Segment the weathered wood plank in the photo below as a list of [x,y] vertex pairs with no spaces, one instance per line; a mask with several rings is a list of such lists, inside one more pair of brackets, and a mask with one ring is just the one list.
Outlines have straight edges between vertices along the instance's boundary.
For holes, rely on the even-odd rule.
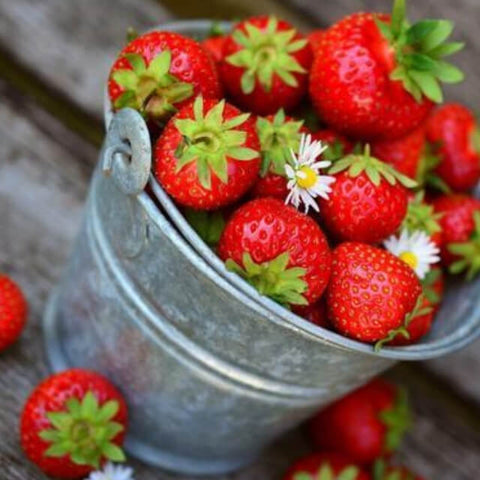
[[58,0],[33,1],[29,0],[0,0],[0,40],[6,50],[22,63],[35,70],[43,81],[47,82],[78,106],[91,114],[101,116],[104,82],[107,76],[113,58],[124,42],[126,30],[130,26],[140,30],[165,21],[170,18],[166,10],[158,3],[153,0],[138,0],[134,2],[127,0],[84,0],[77,2]]
[[[48,292],[57,281],[79,223],[87,184],[97,153],[91,146],[68,130],[54,118],[0,82],[0,256],[0,269],[11,274],[25,289],[31,308],[28,328],[18,344],[0,356],[0,465],[4,478],[16,480],[39,480],[45,478],[25,460],[19,448],[16,432],[21,405],[33,387],[48,371],[44,359],[40,321]],[[480,468],[480,435],[474,428],[475,422],[470,420],[477,412],[456,406],[455,400],[444,400],[442,392],[417,379],[407,380],[403,369],[393,373],[410,385],[418,420],[415,428],[402,452],[408,463],[430,479],[472,480]],[[308,442],[300,429],[278,441],[254,465],[237,474],[223,477],[224,480],[270,480],[280,479],[287,466],[295,459],[308,451]],[[137,471],[137,477],[146,480],[178,478],[132,461]]]

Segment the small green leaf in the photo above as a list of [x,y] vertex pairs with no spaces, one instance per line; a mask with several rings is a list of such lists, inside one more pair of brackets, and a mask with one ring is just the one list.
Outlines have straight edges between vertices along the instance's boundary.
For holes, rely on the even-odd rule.
[[431,100],[436,103],[441,103],[443,100],[443,96],[442,91],[438,82],[432,74],[415,70],[410,71],[411,77],[420,88],[422,92],[425,96]]
[[451,34],[453,30],[454,26],[452,22],[445,20],[432,20],[429,22],[434,22],[435,27],[426,37],[422,39],[422,51],[426,52],[430,52],[442,44]]
[[460,51],[465,47],[465,43],[461,42],[453,42],[449,43],[446,43],[437,47],[429,52],[430,57],[439,58],[449,56],[456,53]]
[[314,480],[311,474],[310,474],[306,472],[298,472],[294,474],[293,480]]
[[393,34],[394,38],[397,38],[401,31],[405,21],[406,15],[406,7],[405,0],[395,0],[392,13],[391,20],[391,30]]
[[232,158],[236,160],[245,161],[249,161],[259,157],[259,153],[256,151],[252,149],[244,147],[233,147],[228,150],[228,155]]
[[441,81],[445,83],[455,84],[463,81],[465,77],[462,71],[458,68],[451,64],[442,61],[438,61],[436,69],[434,71],[435,76]]
[[108,443],[103,447],[102,451],[103,455],[111,461],[114,462],[122,462],[126,461],[126,458],[124,453],[122,449],[116,445],[112,443]]
[[116,83],[122,87],[127,90],[133,90],[137,87],[138,83],[138,76],[131,70],[117,70],[112,74],[112,78]]
[[208,190],[212,189],[211,188],[211,176],[209,167],[206,159],[202,157],[202,158],[198,157],[196,161],[197,167],[197,172],[199,181],[202,187]]
[[64,456],[68,453],[68,449],[65,445],[59,444],[53,444],[45,451],[44,455],[47,457],[59,458]]
[[438,21],[434,20],[423,20],[413,25],[408,29],[406,33],[407,39],[407,44],[417,44],[423,41],[424,43],[427,36],[437,29]]
[[112,400],[107,402],[100,408],[99,412],[98,417],[97,417],[99,421],[104,422],[113,418],[118,412],[120,407],[118,401],[116,401]]
[[394,39],[390,26],[390,25],[380,20],[376,17],[374,19],[378,29],[383,36],[388,42],[392,42]]
[[134,53],[128,53],[124,55],[124,56],[130,64],[132,68],[136,75],[140,75],[144,73],[146,70],[146,64],[144,59],[142,55]]
[[249,94],[253,92],[255,87],[255,77],[249,72],[247,71],[242,75],[241,80],[241,88],[244,94]]

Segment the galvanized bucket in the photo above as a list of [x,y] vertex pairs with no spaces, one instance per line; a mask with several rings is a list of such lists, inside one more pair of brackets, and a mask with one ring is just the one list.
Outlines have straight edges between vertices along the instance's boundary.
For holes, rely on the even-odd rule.
[[[223,264],[196,235],[158,184],[150,175],[151,147],[148,131],[142,117],[132,110],[126,109],[112,117],[98,166],[93,177],[81,231],[62,281],[50,299],[44,319],[47,355],[54,370],[77,366],[94,369],[106,375],[122,389],[130,406],[131,418],[127,447],[131,454],[151,464],[187,474],[223,473],[237,469],[252,461],[268,443],[312,414],[320,407],[360,385],[400,359],[415,360],[435,357],[457,350],[480,335],[480,282],[453,286],[432,332],[422,343],[409,347],[384,349],[377,355],[369,346],[345,338],[307,322],[259,294],[247,284],[224,268]],[[198,36],[209,28],[211,22],[184,22],[166,27]],[[144,193],[148,181],[152,194]]]

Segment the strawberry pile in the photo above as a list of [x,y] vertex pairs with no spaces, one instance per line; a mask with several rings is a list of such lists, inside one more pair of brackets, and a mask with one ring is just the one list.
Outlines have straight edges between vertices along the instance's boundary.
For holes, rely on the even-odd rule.
[[480,180],[480,134],[473,115],[465,105],[443,103],[441,84],[462,82],[463,73],[445,59],[460,50],[464,44],[448,41],[454,27],[448,20],[422,20],[412,24],[406,19],[405,0],[395,0],[392,14],[355,13],[326,28],[304,36],[286,21],[270,16],[247,18],[223,33],[215,24],[209,37],[200,43],[177,33],[154,31],[133,39],[122,51],[111,69],[108,87],[113,110],[130,107],[140,111],[149,126],[154,146],[153,176],[182,210],[188,222],[225,262],[226,267],[256,287],[260,293],[318,325],[381,349],[383,345],[405,345],[419,341],[430,329],[443,297],[444,271],[473,278],[480,270],[480,202],[469,193]]

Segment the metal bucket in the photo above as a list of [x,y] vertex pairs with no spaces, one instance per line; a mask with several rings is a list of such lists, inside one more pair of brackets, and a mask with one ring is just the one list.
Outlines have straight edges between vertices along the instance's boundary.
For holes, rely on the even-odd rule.
[[[431,334],[421,343],[412,347],[386,348],[376,355],[371,347],[345,338],[307,322],[262,296],[239,278],[226,271],[222,263],[198,238],[154,179],[150,177],[151,149],[148,131],[142,118],[132,110],[126,109],[118,113],[111,121],[98,166],[93,177],[82,228],[61,283],[50,299],[44,319],[47,355],[54,371],[76,366],[94,369],[107,376],[123,390],[130,408],[131,417],[127,448],[131,454],[151,464],[190,474],[211,474],[232,471],[252,461],[273,439],[297,425],[320,407],[360,385],[400,359],[410,360],[430,358],[457,350],[480,335],[480,282],[453,287]],[[205,32],[209,22],[184,23],[167,27],[191,34]],[[148,195],[144,189],[149,180],[152,194]]]

